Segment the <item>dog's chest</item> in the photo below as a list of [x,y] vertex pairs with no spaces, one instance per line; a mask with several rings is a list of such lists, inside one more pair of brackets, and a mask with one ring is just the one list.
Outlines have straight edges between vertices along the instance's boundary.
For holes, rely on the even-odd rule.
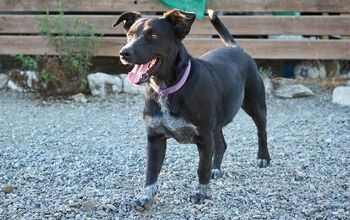
[[194,125],[188,122],[182,117],[176,117],[172,116],[168,107],[167,102],[167,97],[162,97],[157,101],[161,109],[161,115],[151,116],[146,116],[145,121],[147,129],[149,129],[153,132],[159,134],[164,134],[168,138],[175,138],[178,142],[183,143],[193,143],[196,135],[198,134],[197,129]]

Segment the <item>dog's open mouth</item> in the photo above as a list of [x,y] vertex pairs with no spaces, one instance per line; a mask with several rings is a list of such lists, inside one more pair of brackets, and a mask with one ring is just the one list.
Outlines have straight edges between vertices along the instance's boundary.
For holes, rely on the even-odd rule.
[[154,58],[149,62],[145,64],[135,64],[135,65],[131,72],[128,73],[128,81],[132,84],[136,84],[138,85],[144,83],[148,81],[152,75],[152,73],[159,68],[160,64],[160,62],[159,58]]

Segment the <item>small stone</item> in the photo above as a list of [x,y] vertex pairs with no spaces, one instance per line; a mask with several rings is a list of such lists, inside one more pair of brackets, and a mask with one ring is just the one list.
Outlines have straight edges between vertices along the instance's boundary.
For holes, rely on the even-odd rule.
[[76,202],[69,202],[68,207],[73,208],[78,208],[82,205],[80,203]]
[[96,214],[101,217],[103,217],[107,215],[109,215],[105,212],[100,210],[95,212],[97,213]]
[[299,171],[295,171],[294,175],[294,179],[297,181],[299,181],[303,180],[306,176],[307,175],[303,172]]
[[4,199],[6,194],[5,192],[0,191],[0,205],[1,203]]
[[332,141],[332,139],[328,138],[326,138],[325,141],[327,143],[331,143]]
[[333,90],[332,101],[333,103],[345,106],[350,106],[350,86],[341,86],[337,87]]
[[87,103],[87,99],[85,95],[81,93],[74,95],[70,97],[70,98],[76,102],[83,103]]
[[90,200],[91,201],[88,201],[84,203],[83,203],[81,207],[83,211],[87,212],[94,211],[96,208],[96,203],[94,201]]
[[7,86],[7,82],[8,84],[9,79],[8,75],[4,74],[0,74],[0,89],[6,88]]
[[106,208],[112,211],[116,211],[117,209],[114,205],[110,204],[108,204],[107,203]]
[[123,90],[123,83],[122,79],[118,76],[115,76],[104,73],[98,72],[99,73],[95,73],[87,75],[90,90],[93,96],[97,96],[104,97],[111,94],[116,93],[122,92]]
[[63,215],[60,213],[54,213],[54,217],[59,218]]
[[278,88],[275,93],[276,96],[282,98],[291,98],[306,97],[314,95],[314,93],[308,88],[302,85],[298,84],[296,85],[285,85]]
[[2,187],[1,191],[7,194],[14,192],[13,191],[13,187],[10,185],[5,185],[7,186]]

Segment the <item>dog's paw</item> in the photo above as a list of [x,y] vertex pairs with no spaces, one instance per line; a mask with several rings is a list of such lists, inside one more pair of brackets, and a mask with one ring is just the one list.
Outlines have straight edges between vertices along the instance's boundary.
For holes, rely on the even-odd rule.
[[260,168],[265,168],[269,166],[270,164],[270,160],[266,159],[262,159],[258,158],[257,161],[257,166]]
[[154,197],[150,197],[146,195],[143,195],[139,197],[134,201],[134,207],[137,211],[141,212],[151,209],[149,208],[153,205],[154,199]]
[[223,171],[222,171],[218,169],[212,169],[211,172],[211,179],[218,179],[222,177],[223,177]]
[[157,189],[156,185],[153,184],[153,185],[146,186],[144,190],[144,193],[139,196],[134,202],[134,207],[136,210],[141,212],[149,209],[153,204]]
[[210,198],[209,193],[209,186],[208,184],[204,185],[205,184],[199,184],[192,195],[191,196],[191,201],[196,204],[201,204],[205,203],[205,199],[209,199]]

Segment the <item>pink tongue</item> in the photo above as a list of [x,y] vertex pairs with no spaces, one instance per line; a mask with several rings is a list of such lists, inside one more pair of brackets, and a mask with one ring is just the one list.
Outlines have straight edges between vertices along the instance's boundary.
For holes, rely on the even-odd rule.
[[132,84],[137,84],[141,79],[144,74],[146,74],[149,69],[149,67],[148,69],[149,63],[145,64],[140,64],[142,65],[135,64],[135,65],[131,72],[128,73],[128,81]]

